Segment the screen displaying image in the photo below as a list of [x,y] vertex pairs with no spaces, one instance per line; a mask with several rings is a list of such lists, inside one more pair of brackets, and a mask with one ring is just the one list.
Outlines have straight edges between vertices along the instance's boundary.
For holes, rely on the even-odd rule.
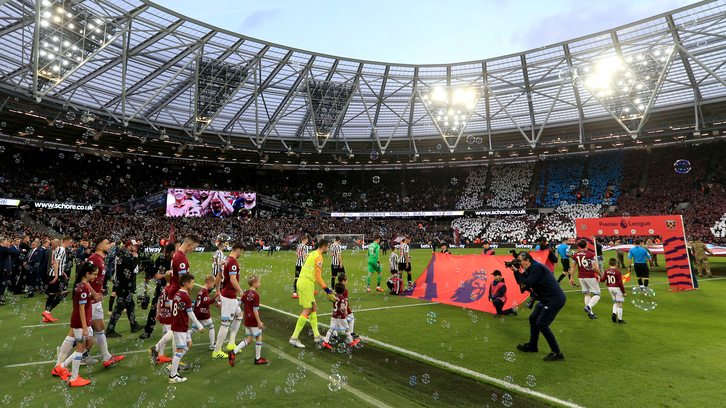
[[253,212],[257,204],[257,198],[256,193],[248,192],[234,192],[209,190],[177,189],[171,188],[167,190],[166,209],[166,215],[173,217],[208,217],[225,218],[233,216],[237,214],[242,210]]

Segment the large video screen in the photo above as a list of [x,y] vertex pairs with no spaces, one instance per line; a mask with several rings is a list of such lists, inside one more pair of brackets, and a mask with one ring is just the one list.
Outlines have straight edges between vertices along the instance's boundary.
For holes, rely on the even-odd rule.
[[166,209],[166,215],[173,217],[204,217],[225,218],[234,216],[244,212],[253,213],[256,209],[257,201],[257,197],[256,193],[250,192],[234,192],[209,190],[175,189],[171,188],[167,190]]

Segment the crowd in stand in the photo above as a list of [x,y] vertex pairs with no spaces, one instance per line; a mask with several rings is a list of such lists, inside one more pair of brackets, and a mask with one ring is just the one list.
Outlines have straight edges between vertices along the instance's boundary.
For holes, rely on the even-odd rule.
[[527,203],[527,199],[525,196],[528,192],[535,166],[533,162],[496,166],[492,167],[492,178],[491,185],[492,197],[486,202],[490,208],[523,208]]
[[582,204],[598,204],[615,202],[620,193],[620,185],[623,178],[623,166],[625,159],[625,153],[617,150],[616,152],[597,154],[592,157],[588,173],[586,190],[581,201]]
[[538,205],[544,207],[553,207],[575,202],[577,191],[581,185],[586,186],[587,184],[583,178],[583,172],[587,158],[583,156],[574,156],[545,161],[543,167],[540,179],[539,192],[539,196],[537,200]]
[[485,194],[487,178],[488,167],[483,167],[483,168],[472,170],[466,178],[465,183],[464,191],[460,199],[460,203],[462,204],[462,209],[477,209],[484,208],[484,204],[483,195]]
[[553,213],[542,218],[536,228],[537,234],[535,235],[549,237],[550,240],[560,241],[564,238],[573,238],[577,235],[574,220],[585,218],[598,218],[602,216],[600,204],[571,204],[557,207]]

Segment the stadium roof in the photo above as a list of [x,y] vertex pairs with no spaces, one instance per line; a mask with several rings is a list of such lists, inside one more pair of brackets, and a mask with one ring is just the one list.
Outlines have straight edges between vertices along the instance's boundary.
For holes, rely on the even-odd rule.
[[281,46],[217,28],[144,0],[9,0],[0,7],[0,36],[2,40],[0,92],[6,96],[0,117],[12,124],[2,127],[5,135],[31,137],[25,126],[40,123],[55,124],[59,141],[74,145],[88,143],[80,138],[91,127],[103,148],[104,135],[118,137],[114,144],[120,153],[158,151],[163,155],[185,158],[211,148],[224,154],[268,159],[269,155],[299,161],[332,159],[339,164],[378,152],[381,163],[391,158],[426,161],[443,154],[475,160],[496,151],[514,154],[553,152],[605,144],[617,147],[647,142],[666,135],[683,138],[684,129],[719,133],[726,92],[726,1],[705,1],[618,28],[516,54],[486,60],[436,65],[404,65],[344,58]]

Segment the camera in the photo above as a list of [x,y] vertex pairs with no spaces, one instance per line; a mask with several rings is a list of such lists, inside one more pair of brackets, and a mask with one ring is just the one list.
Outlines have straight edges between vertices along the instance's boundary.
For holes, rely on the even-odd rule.
[[[515,258],[508,262],[505,261],[505,267],[510,268],[514,267],[515,268],[519,268],[521,265],[521,261],[519,258]],[[515,276],[516,278],[516,273]]]

